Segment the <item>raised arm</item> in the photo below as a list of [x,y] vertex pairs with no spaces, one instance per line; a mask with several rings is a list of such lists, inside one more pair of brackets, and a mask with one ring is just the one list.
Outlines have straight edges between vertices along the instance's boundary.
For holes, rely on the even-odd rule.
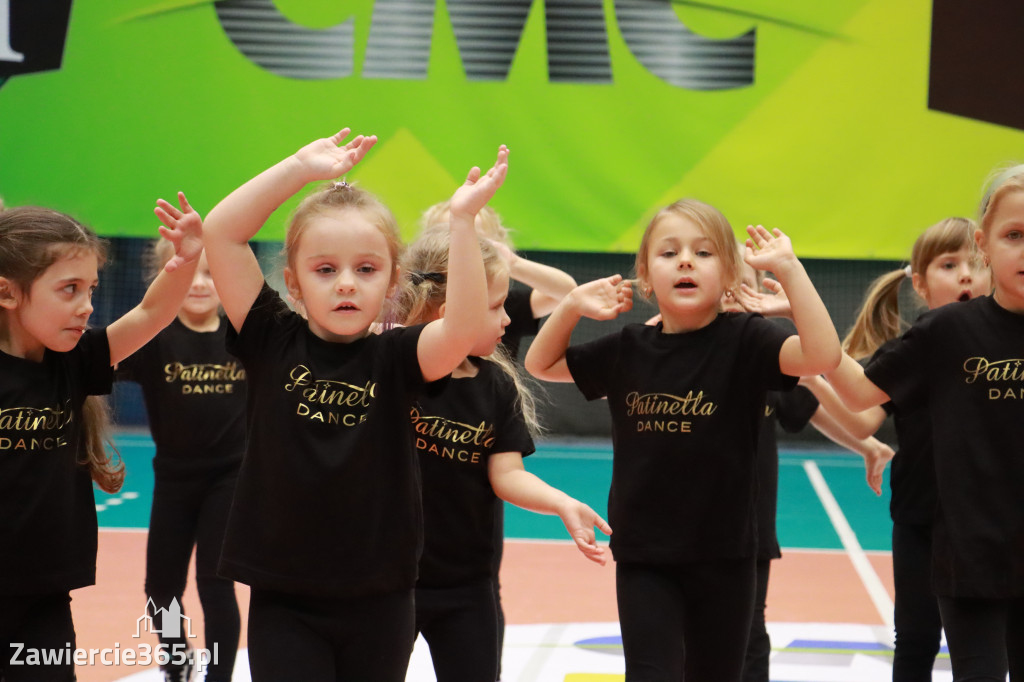
[[608,536],[613,532],[605,520],[585,504],[549,485],[533,474],[525,470],[521,454],[517,452],[506,452],[491,455],[488,459],[488,469],[489,479],[496,495],[500,498],[524,509],[538,513],[558,515],[581,552],[589,559],[604,566],[607,560],[606,549],[596,543],[595,525]]
[[865,375],[863,367],[855,360],[847,354],[843,353],[839,367],[834,370],[825,373],[825,377],[847,408],[856,412],[862,411],[882,404],[889,401],[889,395],[879,388]]
[[826,308],[799,260],[795,256],[789,238],[776,228],[770,232],[761,226],[747,228],[750,237],[747,241],[745,259],[753,268],[773,272],[788,296],[797,335],[784,341],[779,358],[781,372],[793,376],[803,376],[823,373],[835,369],[841,358],[841,347],[837,333]]
[[148,288],[141,302],[120,318],[109,325],[107,330],[112,366],[117,364],[143,346],[174,319],[190,289],[203,246],[203,222],[199,214],[192,209],[183,193],[178,192],[180,210],[162,199],[158,200],[155,212],[163,224],[160,228],[160,235],[174,244],[176,252]]
[[877,495],[881,495],[881,486],[885,467],[895,454],[892,448],[873,437],[859,438],[850,433],[821,406],[811,418],[810,423],[821,433],[840,446],[859,454],[863,457],[865,462],[866,480],[869,486]]
[[474,222],[476,214],[484,207],[504,181],[508,167],[508,149],[502,144],[495,165],[484,175],[477,166],[471,169],[465,183],[457,189],[451,201],[449,227],[450,231],[447,291],[444,316],[428,324],[421,333],[417,348],[419,363],[425,380],[432,381],[444,377],[463,361],[481,336],[487,331],[484,323],[487,306],[487,281]]
[[531,287],[530,306],[534,318],[539,318],[551,313],[560,301],[577,286],[576,281],[568,274],[557,268],[529,260],[517,254],[506,244],[493,240],[493,244],[508,264],[511,278]]
[[258,262],[248,243],[280,205],[310,182],[338,178],[356,165],[376,142],[376,136],[357,136],[345,145],[339,147],[350,132],[346,127],[333,136],[314,141],[250,180],[223,199],[207,216],[204,235],[207,257],[225,312],[235,329],[240,329],[265,280]]
[[858,412],[853,412],[844,404],[830,384],[819,376],[801,377],[800,383],[811,391],[820,404],[838,424],[855,438],[862,439],[870,437],[878,430],[885,418],[885,411],[880,407],[874,407]]
[[530,346],[524,361],[524,366],[530,374],[539,379],[554,382],[572,382],[572,377],[566,362],[565,356],[571,340],[572,331],[583,316],[599,320],[610,320],[632,308],[632,289],[630,280],[624,280],[620,274],[579,285],[563,299],[542,327]]

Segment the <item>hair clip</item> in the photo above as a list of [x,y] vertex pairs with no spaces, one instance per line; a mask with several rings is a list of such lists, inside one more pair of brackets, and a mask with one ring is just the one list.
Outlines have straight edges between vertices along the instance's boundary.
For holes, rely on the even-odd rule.
[[441,273],[431,272],[425,273],[417,271],[409,271],[409,277],[412,283],[417,287],[427,280],[439,284],[443,284],[446,280],[446,276]]
[[910,264],[908,264],[904,269],[905,276],[908,278],[912,278],[913,272]]
[[353,186],[345,180],[335,181],[332,185],[332,189],[347,189]]

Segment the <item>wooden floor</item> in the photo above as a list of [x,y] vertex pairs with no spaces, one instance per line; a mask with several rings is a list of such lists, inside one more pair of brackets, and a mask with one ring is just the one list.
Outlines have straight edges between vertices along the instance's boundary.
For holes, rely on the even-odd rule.
[[[609,623],[617,621],[614,593],[614,564],[601,567],[586,561],[572,544],[556,542],[508,541],[502,571],[503,603],[509,625],[544,623]],[[144,633],[141,639],[134,638],[137,620],[144,612],[143,574],[146,532],[105,530],[100,532],[97,585],[73,592],[73,608],[80,649],[133,648],[143,641],[155,646],[157,637]],[[768,601],[768,619],[774,622],[884,624],[846,553],[791,550],[781,560],[774,562]],[[80,682],[104,682],[122,679],[145,669],[139,666],[112,666],[97,664],[78,668]],[[202,614],[191,577],[183,605],[195,632],[202,634]],[[892,596],[891,562],[887,553],[868,553],[868,559]],[[244,617],[248,602],[248,588],[240,584],[237,589]],[[246,648],[244,628],[240,648]]]

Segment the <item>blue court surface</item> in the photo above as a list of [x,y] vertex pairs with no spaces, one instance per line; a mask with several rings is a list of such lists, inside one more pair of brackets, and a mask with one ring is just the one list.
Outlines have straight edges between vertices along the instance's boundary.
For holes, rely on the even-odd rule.
[[[891,525],[888,513],[888,480],[884,485],[882,498],[876,497],[866,486],[862,458],[848,453],[807,450],[781,454],[778,513],[778,534],[782,546],[797,549],[842,550],[843,546],[834,524],[823,507],[806,470],[809,461],[820,471],[864,551],[891,551]],[[537,454],[525,458],[526,468],[550,484],[587,503],[604,517],[607,513],[607,495],[611,477],[612,457],[609,443],[578,444],[563,442],[539,443]],[[96,498],[100,527],[147,529],[152,498],[153,476],[151,463],[154,447],[147,432],[125,432],[117,435],[115,443],[126,465],[127,474],[122,492],[112,495],[97,491]],[[557,517],[537,515],[506,504],[506,538],[566,540],[566,531]]]

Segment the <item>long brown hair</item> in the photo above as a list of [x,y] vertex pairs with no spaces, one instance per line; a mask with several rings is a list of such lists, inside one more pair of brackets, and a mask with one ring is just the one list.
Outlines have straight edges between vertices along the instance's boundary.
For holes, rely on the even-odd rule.
[[899,306],[900,284],[915,273],[923,276],[933,260],[943,254],[958,251],[963,248],[973,249],[975,224],[971,220],[960,217],[952,217],[943,220],[927,229],[918,237],[913,246],[909,266],[885,273],[874,280],[869,287],[855,321],[842,343],[844,351],[856,360],[870,356],[884,343],[901,335],[907,329],[907,323],[902,317]]
[[[26,206],[0,212],[0,276],[12,282],[23,292],[28,292],[36,279],[57,260],[80,251],[95,253],[100,266],[106,261],[107,245],[93,231],[68,215],[50,209]],[[110,438],[109,410],[105,399],[99,396],[88,396],[82,406],[81,415],[85,459],[79,463],[87,466],[93,479],[101,489],[107,492],[118,492],[124,480],[124,466]],[[6,325],[6,317],[0,314],[0,325]]]
[[[449,234],[448,229],[439,229],[436,225],[427,230],[408,247],[402,261],[403,282],[394,302],[395,318],[405,325],[419,324],[435,319],[438,311],[446,299],[448,266]],[[526,424],[532,435],[539,435],[542,431],[537,414],[537,397],[525,374],[509,356],[500,344],[494,352],[483,359],[498,365],[513,382],[517,390],[518,402]],[[479,243],[484,262],[486,278],[490,282],[498,273],[507,272],[507,265],[502,257],[486,238],[480,238]]]

